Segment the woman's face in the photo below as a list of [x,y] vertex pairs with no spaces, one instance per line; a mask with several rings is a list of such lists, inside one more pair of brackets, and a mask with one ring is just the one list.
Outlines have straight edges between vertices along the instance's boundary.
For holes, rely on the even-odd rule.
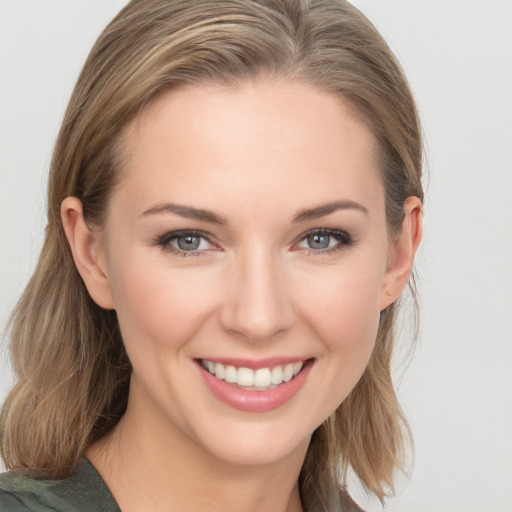
[[113,195],[102,242],[112,304],[117,312],[125,345],[133,366],[129,411],[149,425],[187,440],[202,452],[236,464],[268,463],[305,449],[312,433],[350,393],[365,369],[375,342],[380,311],[394,299],[386,288],[391,246],[386,228],[383,189],[375,162],[373,140],[366,126],[352,116],[342,101],[307,84],[262,81],[233,90],[220,87],[186,87],[158,98],[127,128],[122,182]]

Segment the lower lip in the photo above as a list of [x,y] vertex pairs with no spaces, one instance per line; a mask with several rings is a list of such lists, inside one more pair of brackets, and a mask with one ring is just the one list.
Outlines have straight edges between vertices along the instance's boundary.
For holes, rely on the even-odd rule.
[[198,361],[197,364],[201,375],[211,392],[219,399],[226,404],[236,409],[247,412],[267,412],[278,408],[283,405],[289,400],[301,389],[305,382],[309,372],[313,364],[313,360],[308,360],[299,374],[298,374],[288,382],[283,383],[272,389],[261,391],[250,391],[242,389],[217,378],[211,374],[201,366]]

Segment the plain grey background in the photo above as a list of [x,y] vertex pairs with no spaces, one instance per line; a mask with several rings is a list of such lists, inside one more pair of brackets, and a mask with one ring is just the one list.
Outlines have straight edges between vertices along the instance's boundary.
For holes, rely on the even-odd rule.
[[[417,261],[421,306],[421,331],[419,344],[408,370],[397,364],[397,382],[400,396],[415,435],[416,453],[411,479],[399,479],[399,495],[388,502],[389,512],[512,512],[512,74],[512,2],[508,0],[358,0],[353,2],[376,24],[402,62],[418,102],[426,140],[426,175],[425,236]],[[36,261],[43,236],[46,179],[53,143],[73,85],[90,47],[110,18],[126,3],[122,0],[0,0],[0,327],[4,328],[9,311],[22,291]],[[0,353],[0,401],[13,381],[4,351]],[[370,510],[380,510],[380,506],[357,491],[358,500]]]

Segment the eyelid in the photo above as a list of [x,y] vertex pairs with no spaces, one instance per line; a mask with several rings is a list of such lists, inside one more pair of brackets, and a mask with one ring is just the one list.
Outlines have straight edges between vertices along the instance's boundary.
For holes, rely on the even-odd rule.
[[[212,236],[209,234],[199,230],[187,229],[183,229],[181,230],[170,231],[162,235],[157,236],[154,241],[154,245],[160,246],[163,251],[185,257],[194,256],[199,256],[210,250],[221,250],[212,240]],[[198,250],[186,251],[180,249],[171,244],[172,241],[185,236],[193,236],[201,238],[207,241],[214,248],[202,249]]]
[[[189,256],[199,256],[211,251],[222,251],[222,248],[212,240],[212,235],[201,230],[187,229],[170,231],[158,236],[154,240],[154,245],[160,246],[163,251],[186,257]],[[305,251],[309,254],[315,256],[320,256],[346,249],[354,245],[356,241],[353,235],[345,230],[326,228],[315,228],[307,231],[296,238],[292,245],[292,251]],[[202,238],[212,246],[207,249],[201,249],[188,251],[182,250],[171,244],[172,241],[182,237],[191,235]],[[338,242],[335,246],[322,249],[318,249],[299,247],[296,246],[311,236],[316,234],[328,236],[335,238]]]
[[[324,255],[346,249],[354,245],[356,241],[354,236],[344,230],[328,228],[314,228],[300,235],[295,241],[292,246],[292,250],[301,250],[306,251],[308,255],[319,256]],[[301,242],[305,240],[310,236],[316,234],[330,236],[336,239],[339,243],[334,246],[323,249],[303,248],[296,246]]]

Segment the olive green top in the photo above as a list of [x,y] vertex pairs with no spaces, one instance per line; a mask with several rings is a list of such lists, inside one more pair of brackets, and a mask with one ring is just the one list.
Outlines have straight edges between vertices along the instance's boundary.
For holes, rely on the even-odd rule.
[[[63,480],[30,478],[19,471],[12,471],[0,474],[0,512],[122,512],[103,479],[91,463],[86,459],[81,459],[74,474],[68,478]],[[364,512],[361,508],[354,502],[346,491],[340,493],[341,509],[345,512]],[[340,505],[335,505],[333,509],[338,510]]]
[[19,471],[11,471],[0,475],[0,512],[121,512],[119,507],[107,486],[95,468],[87,459],[83,459],[79,463],[74,474],[64,480],[30,478]]

